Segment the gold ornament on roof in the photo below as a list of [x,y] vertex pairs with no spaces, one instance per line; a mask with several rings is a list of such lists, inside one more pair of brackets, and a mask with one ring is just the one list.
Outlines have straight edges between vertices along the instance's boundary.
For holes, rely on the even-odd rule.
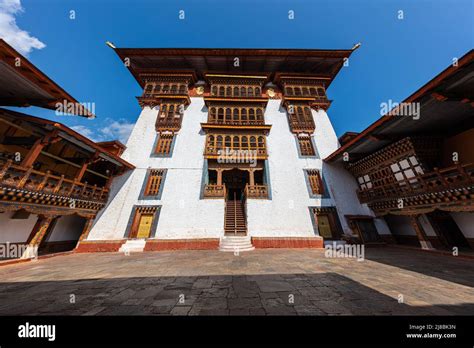
[[276,94],[274,89],[273,88],[269,88],[267,91],[268,96],[273,98]]

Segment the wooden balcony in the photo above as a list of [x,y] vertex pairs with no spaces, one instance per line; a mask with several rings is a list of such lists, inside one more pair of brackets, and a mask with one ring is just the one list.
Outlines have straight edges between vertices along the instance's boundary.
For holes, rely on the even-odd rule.
[[256,199],[268,199],[268,186],[266,185],[249,185],[247,184],[245,188],[245,195],[247,198]]
[[[361,203],[367,203],[375,211],[381,211],[400,210],[422,208],[437,208],[449,206],[455,211],[457,206],[469,206],[474,209],[474,164],[457,165],[441,169],[435,169],[434,171],[408,179],[375,188],[356,191]],[[402,200],[403,208],[399,207],[400,199]]]
[[225,185],[210,184],[206,184],[204,190],[204,197],[207,198],[224,198],[226,192]]
[[315,125],[313,121],[300,121],[295,118],[290,118],[289,121],[290,128],[291,132],[296,133],[305,132],[303,133],[308,133],[312,134],[315,130]]
[[12,203],[21,203],[60,206],[79,209],[98,210],[105,204],[108,196],[108,189],[87,184],[67,179],[63,175],[59,177],[51,174],[38,171],[15,164],[10,159],[9,161],[0,163],[0,201],[6,201]]
[[181,127],[182,121],[181,117],[179,118],[159,117],[158,117],[155,123],[155,129],[158,131],[168,130],[171,131],[179,131]]
[[204,156],[207,158],[219,158],[232,160],[236,160],[240,159],[243,161],[247,160],[260,159],[264,159],[268,158],[268,156],[266,148],[251,148],[253,147],[245,148],[225,148],[227,147],[220,148],[213,146],[207,146],[205,149]]
[[206,124],[207,125],[214,125],[235,126],[260,126],[265,125],[265,123],[264,119],[258,120],[222,120],[214,119],[210,118]]

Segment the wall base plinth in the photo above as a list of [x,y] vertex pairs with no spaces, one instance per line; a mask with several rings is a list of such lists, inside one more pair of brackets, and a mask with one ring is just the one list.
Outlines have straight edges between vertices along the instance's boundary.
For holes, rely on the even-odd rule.
[[324,248],[323,243],[323,238],[319,237],[252,237],[252,243],[255,248]]

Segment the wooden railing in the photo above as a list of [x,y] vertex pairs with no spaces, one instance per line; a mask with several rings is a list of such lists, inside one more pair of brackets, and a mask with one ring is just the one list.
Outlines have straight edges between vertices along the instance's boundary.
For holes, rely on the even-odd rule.
[[161,90],[158,92],[153,91],[153,92],[150,93],[148,92],[143,93],[142,96],[143,98],[147,98],[158,97],[162,95],[180,95],[187,96],[189,93],[189,91],[187,87],[186,89],[182,90],[184,89],[179,90],[179,89],[174,90],[168,89],[170,90]]
[[441,169],[435,168],[434,171],[408,179],[403,180],[371,189],[359,190],[357,192],[359,199],[361,203],[368,203],[398,199],[422,194],[427,195],[432,194],[436,194],[438,198],[448,199],[453,196],[450,192],[454,190],[460,191],[464,190],[466,195],[469,196],[469,192],[467,188],[471,189],[474,182],[474,164],[464,164],[466,165],[457,164],[457,165]]
[[[225,148],[227,147],[220,148],[212,146],[206,146],[204,156],[210,155],[213,156],[220,156],[233,158],[234,157],[239,157],[246,158],[246,155],[251,161],[251,157],[255,155],[258,157],[266,157],[267,153],[266,148]],[[228,157],[225,150],[227,149],[230,151],[236,151],[233,155],[231,153]],[[238,150],[241,153],[236,153]]]
[[226,195],[226,190],[225,185],[210,184],[206,184],[204,190],[204,197],[209,198],[224,198]]
[[181,118],[158,117],[155,124],[155,128],[158,129],[174,129],[179,130],[181,127]]
[[228,120],[224,119],[222,120],[214,119],[210,118],[208,121],[208,124],[217,125],[221,125],[240,126],[244,126],[261,125],[265,125],[265,121],[264,119],[254,120]]
[[314,121],[301,121],[299,120],[295,117],[290,117],[289,121],[290,127],[292,132],[304,131],[308,132],[313,133],[315,129],[315,125]]
[[65,197],[103,202],[107,201],[108,193],[108,189],[94,185],[90,185],[65,178],[64,175],[60,176],[52,175],[49,171],[45,173],[29,168],[23,167],[17,164],[13,164],[12,160],[0,163],[0,187],[7,187],[46,194],[52,194]]
[[246,198],[267,199],[268,197],[268,186],[266,185],[251,185],[247,184],[245,187],[245,196]]

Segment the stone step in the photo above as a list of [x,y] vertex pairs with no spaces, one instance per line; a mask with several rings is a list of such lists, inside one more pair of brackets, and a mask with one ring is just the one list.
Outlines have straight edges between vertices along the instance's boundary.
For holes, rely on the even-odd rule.
[[251,240],[250,236],[225,236],[220,239],[220,243],[219,250],[226,252],[234,252],[249,251],[254,250]]
[[128,240],[120,247],[119,252],[143,252],[144,249],[146,244],[146,240],[144,239],[131,239],[129,240]]

